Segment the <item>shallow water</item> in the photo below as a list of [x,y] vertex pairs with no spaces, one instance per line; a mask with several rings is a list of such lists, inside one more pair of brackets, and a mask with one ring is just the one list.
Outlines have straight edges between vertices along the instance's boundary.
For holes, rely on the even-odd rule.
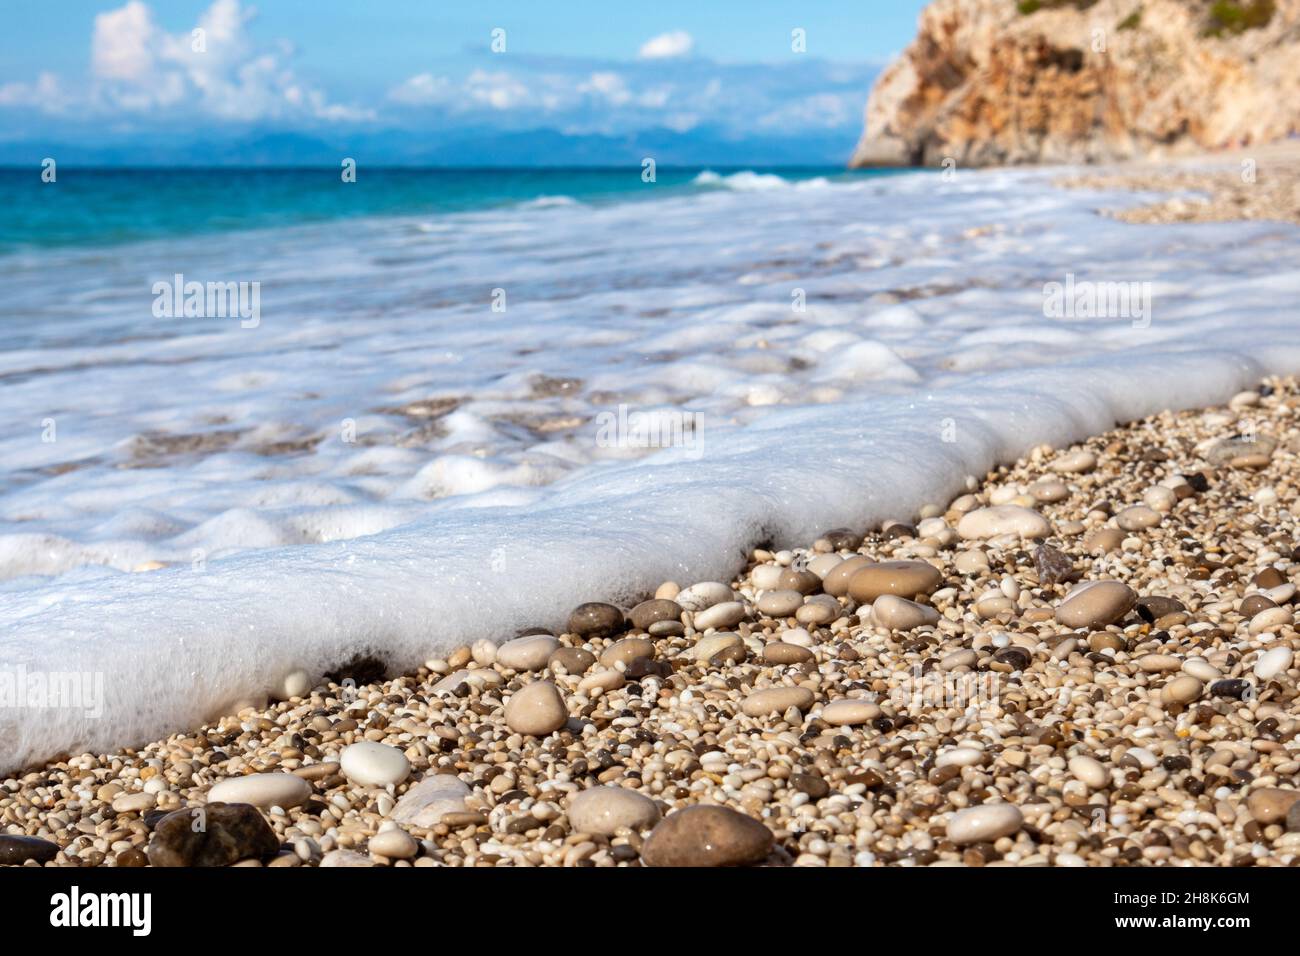
[[[557,625],[581,599],[633,599],[667,577],[685,582],[730,574],[755,542],[805,543],[826,528],[907,516],[960,490],[965,479],[1040,442],[1064,443],[1152,411],[1218,402],[1264,373],[1300,370],[1300,229],[1271,223],[1135,227],[1096,216],[1098,206],[1138,202],[1140,197],[1057,191],[1043,172],[991,173],[843,181],[740,176],[648,202],[551,202],[431,215],[370,218],[87,249],[29,250],[0,259],[11,319],[0,324],[0,577],[0,662],[32,671],[90,671],[104,675],[103,716],[75,708],[0,710],[1,765],[17,765],[64,748],[117,746],[197,723],[296,666],[320,672],[364,647],[405,668],[470,639],[509,637],[521,625]],[[152,285],[177,273],[198,281],[260,281],[260,314],[255,328],[234,318],[155,318]],[[1044,285],[1075,281],[1151,283],[1135,300],[1142,316],[1059,317],[1046,314]],[[648,447],[635,416],[677,447]],[[148,561],[171,565],[149,573],[128,573]]]

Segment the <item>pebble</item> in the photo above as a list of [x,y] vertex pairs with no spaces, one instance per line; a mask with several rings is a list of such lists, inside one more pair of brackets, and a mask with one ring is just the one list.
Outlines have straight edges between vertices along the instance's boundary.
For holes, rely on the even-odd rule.
[[680,619],[684,609],[675,601],[663,599],[653,599],[639,603],[629,612],[628,617],[634,627],[640,630],[648,630],[653,624],[664,621],[676,621]]
[[1261,655],[1254,667],[1253,672],[1260,679],[1265,681],[1285,672],[1290,668],[1293,661],[1293,653],[1290,647],[1275,647]]
[[633,790],[617,786],[597,786],[580,792],[570,797],[568,804],[568,817],[573,831],[608,837],[614,836],[617,831],[624,828],[638,832],[654,826],[660,819],[659,807],[653,800]]
[[233,803],[245,803],[264,809],[276,806],[286,809],[299,806],[306,802],[312,794],[311,784],[306,780],[291,773],[279,772],[267,772],[223,779],[212,786],[208,793],[208,800],[212,802]]
[[727,601],[715,605],[693,615],[693,625],[696,630],[723,629],[734,626],[744,619],[746,614],[745,604],[735,601]]
[[1059,474],[1083,474],[1091,471],[1096,467],[1097,461],[1096,456],[1088,450],[1078,450],[1069,453],[1059,458],[1050,465],[1051,470]]
[[792,644],[781,642],[771,642],[764,646],[762,654],[764,660],[769,663],[780,665],[797,664],[814,659],[814,654],[807,648]]
[[548,666],[553,669],[563,667],[566,673],[573,675],[580,675],[586,673],[597,661],[596,655],[582,648],[563,646],[554,651],[548,660]]
[[1247,809],[1255,821],[1264,825],[1275,823],[1285,820],[1291,807],[1300,800],[1300,791],[1278,788],[1262,788],[1251,791],[1246,800]]
[[918,627],[938,624],[940,617],[938,611],[931,607],[891,594],[882,594],[872,602],[872,618],[877,624],[890,630],[911,630]]
[[738,635],[729,632],[711,633],[700,639],[691,651],[697,661],[708,661],[716,654],[728,648],[736,646],[743,646],[743,642]]
[[560,648],[560,643],[555,637],[548,635],[535,635],[512,639],[498,646],[495,664],[521,672],[529,672],[545,669],[552,655]]
[[624,626],[624,619],[622,611],[613,605],[599,602],[590,602],[579,605],[571,614],[567,626],[568,632],[581,637],[602,637],[611,635],[622,630]]
[[1016,832],[1024,824],[1023,816],[1019,808],[1011,804],[999,803],[981,805],[961,810],[955,813],[948,822],[946,832],[949,840],[959,845],[993,841]]
[[1055,618],[1058,623],[1071,628],[1101,627],[1121,619],[1135,604],[1137,596],[1133,590],[1121,582],[1110,580],[1089,583],[1074,589],[1056,610]]
[[618,664],[631,665],[635,660],[654,658],[655,648],[654,642],[646,638],[633,637],[620,640],[606,647],[598,657],[598,662],[607,667],[614,667]]
[[931,594],[942,581],[942,574],[928,562],[911,560],[896,560],[881,562],[867,566],[854,573],[849,583],[848,593],[858,603],[871,603],[884,594],[892,594],[908,598],[921,594]]
[[1203,683],[1194,676],[1184,675],[1173,679],[1165,684],[1161,692],[1161,699],[1167,705],[1175,704],[1184,705],[1191,703],[1199,699],[1203,692]]
[[1102,789],[1110,783],[1110,777],[1103,764],[1091,757],[1084,755],[1079,755],[1069,759],[1068,766],[1073,776],[1091,789],[1095,790]]
[[773,834],[766,826],[754,818],[723,806],[697,804],[670,813],[655,828],[646,840],[641,853],[643,864],[654,867],[715,867],[748,865],[763,862],[773,845]]
[[275,833],[256,808],[247,804],[230,804],[210,803],[203,808],[183,809],[165,815],[156,823],[147,851],[150,864],[157,867],[215,867],[226,866],[245,859],[261,859],[279,851],[280,842]]
[[1284,626],[1292,625],[1294,621],[1293,614],[1288,608],[1276,607],[1263,610],[1250,619],[1248,632],[1253,635],[1276,630]]
[[54,859],[60,849],[57,844],[43,839],[28,836],[0,834],[0,865],[20,865],[29,860],[34,860],[40,863],[44,863]]
[[341,849],[336,849],[324,854],[319,865],[323,868],[331,867],[371,867],[375,864],[371,859],[353,850]]
[[419,849],[419,843],[411,836],[399,828],[390,828],[379,832],[368,841],[368,848],[371,853],[390,859],[409,859],[415,857]]
[[1010,504],[1003,504],[979,509],[968,513],[961,518],[956,527],[958,536],[966,540],[978,540],[1008,534],[1031,539],[1045,537],[1051,533],[1051,528],[1046,518],[1032,509]]
[[825,723],[835,726],[851,726],[869,723],[881,715],[881,708],[873,702],[854,698],[844,698],[827,703],[821,710],[820,717]]
[[343,748],[339,761],[341,772],[352,782],[363,785],[384,787],[400,783],[406,779],[411,769],[410,762],[402,751],[395,747],[372,741],[361,741]]
[[111,804],[113,810],[117,813],[143,812],[156,806],[156,795],[146,792],[133,792],[122,794],[114,798]]
[[276,700],[287,701],[296,698],[306,698],[312,689],[312,682],[309,675],[305,670],[298,669],[289,672],[279,682],[273,692],[273,696]]
[[814,702],[814,693],[803,687],[783,687],[768,688],[752,692],[744,700],[742,710],[745,715],[751,717],[759,717],[774,714],[784,714],[789,708],[794,707],[801,711],[807,711]]
[[1153,527],[1161,522],[1161,514],[1146,505],[1138,505],[1129,507],[1119,512],[1115,517],[1116,523],[1120,529],[1128,531],[1137,531]]
[[431,773],[410,787],[397,802],[392,811],[391,818],[398,823],[423,828],[430,828],[437,825],[445,814],[466,812],[465,799],[471,792],[470,788],[454,774],[444,773]]
[[765,592],[756,603],[756,607],[759,612],[775,618],[783,618],[793,615],[803,603],[804,595],[797,590],[778,590]]
[[690,586],[677,595],[676,602],[683,610],[694,612],[702,611],[719,603],[734,600],[734,595],[732,590],[728,585],[717,582],[702,582]]
[[863,555],[855,555],[840,562],[823,577],[823,589],[826,594],[835,597],[843,597],[849,593],[849,584],[851,579],[858,571],[875,563]]
[[564,700],[555,685],[546,681],[537,681],[514,693],[505,707],[505,720],[510,729],[519,733],[535,736],[545,736],[563,727],[568,719],[568,713]]

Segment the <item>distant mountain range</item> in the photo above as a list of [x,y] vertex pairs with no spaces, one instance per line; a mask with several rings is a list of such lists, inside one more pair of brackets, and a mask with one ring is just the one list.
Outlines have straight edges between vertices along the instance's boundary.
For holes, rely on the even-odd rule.
[[114,139],[103,135],[0,141],[0,166],[38,166],[46,156],[73,166],[307,166],[338,165],[345,156],[355,159],[359,165],[396,166],[518,167],[639,165],[646,156],[665,166],[736,165],[844,165],[852,152],[857,131],[740,136],[725,131],[697,128],[684,132],[664,128],[648,129],[624,135],[568,134],[551,128],[529,130],[469,129],[428,133],[394,130],[318,134],[250,129],[218,136],[197,135],[181,140],[162,132],[147,137],[137,132]]

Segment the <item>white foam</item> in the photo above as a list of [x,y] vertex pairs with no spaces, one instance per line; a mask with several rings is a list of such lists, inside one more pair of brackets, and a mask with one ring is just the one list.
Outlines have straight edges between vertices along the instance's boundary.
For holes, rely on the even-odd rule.
[[[452,215],[427,234],[393,219],[351,224],[344,235],[319,227],[0,261],[13,312],[47,314],[24,349],[0,353],[0,481],[1,666],[35,673],[89,671],[104,675],[103,716],[76,709],[0,709],[0,769],[12,769],[69,749],[120,747],[194,725],[299,666],[318,674],[365,648],[404,669],[468,640],[507,637],[524,625],[556,626],[583,599],[635,600],[663,580],[724,579],[754,542],[806,543],[825,528],[913,516],[920,503],[947,501],[965,479],[1040,442],[1065,443],[1153,411],[1215,403],[1265,373],[1300,370],[1295,304],[1300,295],[1300,230],[1271,223],[1136,227],[1096,217],[1097,195],[1055,191],[1034,173],[966,175],[946,186],[930,175],[796,190],[718,191],[645,203]],[[211,321],[160,323],[148,315],[148,279],[182,270],[201,278],[263,279],[263,322],[256,331]],[[1153,321],[1045,318],[1042,287],[1069,272],[1095,280],[1153,282]],[[703,423],[680,448],[601,441],[601,415],[623,406],[663,428],[680,409]],[[62,312],[48,303],[50,270],[69,277]],[[418,409],[441,397],[461,400],[440,419]],[[493,287],[507,290],[507,312],[490,310]],[[105,304],[90,318],[82,297],[95,289]],[[40,441],[44,417],[57,420],[58,441]],[[172,564],[161,571],[126,573],[150,560]],[[988,222],[1003,228],[971,237],[968,228]],[[341,440],[349,420],[359,441]]]

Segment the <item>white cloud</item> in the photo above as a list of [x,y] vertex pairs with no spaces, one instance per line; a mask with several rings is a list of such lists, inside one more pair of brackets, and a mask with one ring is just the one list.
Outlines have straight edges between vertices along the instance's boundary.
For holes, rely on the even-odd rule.
[[683,57],[690,53],[694,45],[693,37],[685,31],[677,30],[658,35],[645,42],[639,50],[639,56],[643,59],[659,59]]
[[89,114],[151,113],[167,109],[187,109],[222,119],[240,121],[307,118],[332,122],[371,119],[374,111],[331,103],[323,92],[302,82],[289,64],[293,51],[287,43],[265,51],[256,48],[246,29],[256,14],[237,0],[214,0],[200,17],[194,29],[173,36],[158,25],[149,6],[140,0],[129,0],[122,6],[95,16],[91,38],[90,81],[85,91],[73,97],[53,74],[43,74],[36,84],[11,83],[0,86],[0,106],[30,107],[46,113],[64,112],[72,105]]
[[17,81],[0,85],[0,107],[21,107],[49,113],[59,113],[66,109],[70,101],[70,96],[64,89],[57,75],[49,72],[42,72],[34,84]]

